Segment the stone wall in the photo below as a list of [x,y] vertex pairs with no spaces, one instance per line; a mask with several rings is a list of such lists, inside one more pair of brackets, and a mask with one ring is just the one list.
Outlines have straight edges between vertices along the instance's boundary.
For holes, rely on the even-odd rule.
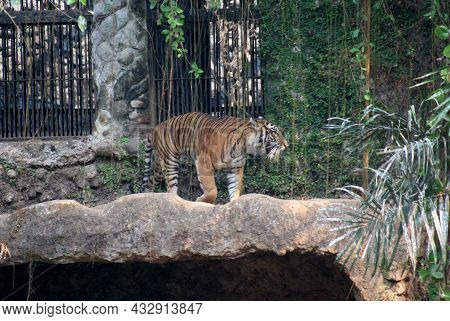
[[128,188],[129,183],[139,179],[135,163],[131,161],[137,157],[128,157],[127,166],[118,160],[117,150],[122,150],[122,154],[126,153],[126,145],[114,147],[108,145],[92,136],[81,139],[39,140],[33,140],[18,142],[0,142],[0,215],[23,207],[31,204],[58,199],[74,199],[85,204],[97,204],[110,201],[122,195],[129,193]]
[[94,80],[96,89],[97,120],[95,124],[95,135],[110,139],[125,136],[134,138],[138,136],[140,128],[144,131],[149,128],[144,124],[152,124],[154,119],[150,111],[148,97],[149,84],[147,56],[148,46],[148,35],[146,18],[147,14],[147,2],[140,0],[97,0],[94,4],[94,18],[92,38],[94,73]]
[[95,87],[96,117],[93,135],[82,138],[35,139],[16,142],[0,142],[0,214],[32,204],[55,199],[75,199],[83,203],[93,205],[110,201],[119,196],[129,193],[128,186],[139,178],[137,159],[125,155],[136,155],[142,139],[154,123],[154,118],[151,111],[156,109],[149,108],[149,76],[148,61],[147,1],[139,0],[94,0],[94,16],[91,39],[92,43],[93,75]]

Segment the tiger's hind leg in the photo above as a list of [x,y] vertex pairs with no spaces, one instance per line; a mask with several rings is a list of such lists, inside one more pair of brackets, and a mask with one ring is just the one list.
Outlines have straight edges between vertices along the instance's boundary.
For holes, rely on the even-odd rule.
[[196,201],[209,203],[214,204],[217,197],[217,190],[215,182],[214,173],[214,169],[210,161],[206,159],[200,159],[202,158],[196,160],[196,165],[197,173],[200,184],[204,194],[197,198]]
[[228,171],[227,176],[228,186],[228,190],[229,196],[231,201],[237,198],[241,195],[243,188],[243,167],[238,167],[236,168],[232,168],[232,169]]
[[172,193],[177,194],[178,186],[179,164],[179,157],[177,154],[175,158],[173,157],[169,160],[167,160],[163,166],[164,168],[164,176],[168,193]]
[[162,168],[159,162],[155,162],[153,165],[153,172],[151,176],[150,175],[148,183],[147,185],[150,192],[154,192],[156,187],[157,186],[162,182],[164,177]]
[[155,154],[155,158],[152,163],[152,148],[148,147],[146,155],[144,172],[142,184],[141,189],[141,193],[146,192],[154,192],[156,186],[162,182],[163,176],[163,171],[159,159]]

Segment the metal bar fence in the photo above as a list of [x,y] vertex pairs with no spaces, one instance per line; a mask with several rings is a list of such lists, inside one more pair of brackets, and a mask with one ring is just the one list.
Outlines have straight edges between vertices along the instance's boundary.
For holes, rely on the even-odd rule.
[[[91,30],[92,16],[87,10],[92,7],[91,1],[87,1],[86,7],[68,6],[64,0],[21,0],[19,8],[13,8],[10,0],[0,0],[5,11],[0,13],[0,54],[1,58],[0,75],[0,139],[15,139],[36,137],[79,136],[91,134],[93,117],[95,112],[92,77],[90,34]],[[84,33],[79,30],[76,20],[81,12],[88,19],[88,28]]]
[[[158,26],[157,22],[159,13],[157,9],[149,10],[148,14],[149,46],[149,63],[153,72],[150,76],[156,92],[150,98],[157,107],[157,121],[161,122],[173,116],[192,111],[201,111],[217,116],[229,115],[242,116],[246,113],[256,116],[264,114],[263,89],[259,51],[260,46],[259,29],[259,20],[260,16],[257,10],[257,0],[248,0],[220,1],[220,7],[214,12],[206,10],[204,0],[177,1],[184,11],[185,18],[184,31],[184,46],[187,50],[187,58],[177,59],[161,32],[164,26]],[[205,72],[200,76],[197,80],[190,71],[193,61]]]

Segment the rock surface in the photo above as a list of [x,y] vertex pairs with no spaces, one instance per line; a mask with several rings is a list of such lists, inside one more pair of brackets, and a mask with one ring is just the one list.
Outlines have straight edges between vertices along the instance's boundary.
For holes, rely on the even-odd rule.
[[138,0],[98,0],[94,6],[94,22],[92,34],[92,57],[94,68],[94,80],[97,89],[96,96],[96,104],[99,108],[95,129],[96,135],[114,139],[121,136],[134,136],[139,124],[147,124],[149,120],[149,114],[146,99],[149,87],[148,70],[147,66],[148,32],[146,28],[146,2]]
[[[92,161],[96,155],[87,138],[81,139],[59,140],[56,139],[50,140],[39,140],[41,139],[13,142],[0,142],[0,164],[13,164],[16,166],[31,166],[54,167],[60,167],[86,163]],[[17,173],[7,173],[8,177],[16,177]]]
[[[349,200],[281,200],[266,196],[253,194],[245,195],[236,201],[223,205],[188,202],[172,194],[136,194],[123,197],[111,203],[91,208],[69,200],[53,201],[30,206],[7,215],[0,215],[0,239],[8,242],[11,258],[0,262],[6,264],[34,261],[57,263],[88,262],[144,262],[161,263],[185,260],[231,259],[245,256],[251,253],[274,253],[282,256],[290,252],[324,254],[337,254],[339,247],[328,243],[337,236],[330,231],[330,225],[322,220],[327,217],[335,217],[347,210],[354,210],[358,204]],[[365,277],[361,266],[346,272],[355,284],[355,289],[360,299],[382,299],[384,288],[382,277],[375,278]],[[15,232],[10,233],[16,226],[20,225]]]

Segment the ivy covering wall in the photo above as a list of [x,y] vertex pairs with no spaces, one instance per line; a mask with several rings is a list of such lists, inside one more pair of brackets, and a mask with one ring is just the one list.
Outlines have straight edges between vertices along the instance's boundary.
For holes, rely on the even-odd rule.
[[[433,51],[431,21],[423,16],[431,10],[431,1],[415,2],[398,1],[394,4],[388,1],[374,1],[372,11],[372,92],[364,92],[362,88],[365,80],[363,67],[364,53],[361,28],[362,14],[359,1],[345,0],[340,1],[264,0],[260,2],[261,17],[261,38],[262,44],[261,57],[264,75],[266,116],[285,130],[290,145],[281,164],[261,166],[259,161],[250,161],[245,176],[246,192],[258,192],[284,197],[331,197],[336,195],[335,187],[351,184],[360,184],[361,155],[348,154],[349,143],[329,136],[329,132],[324,127],[329,117],[352,117],[360,115],[366,98],[372,103],[400,113],[412,104],[417,104],[423,97],[418,89],[410,89],[413,79],[430,71]],[[377,154],[371,149],[371,166],[377,162]]]

